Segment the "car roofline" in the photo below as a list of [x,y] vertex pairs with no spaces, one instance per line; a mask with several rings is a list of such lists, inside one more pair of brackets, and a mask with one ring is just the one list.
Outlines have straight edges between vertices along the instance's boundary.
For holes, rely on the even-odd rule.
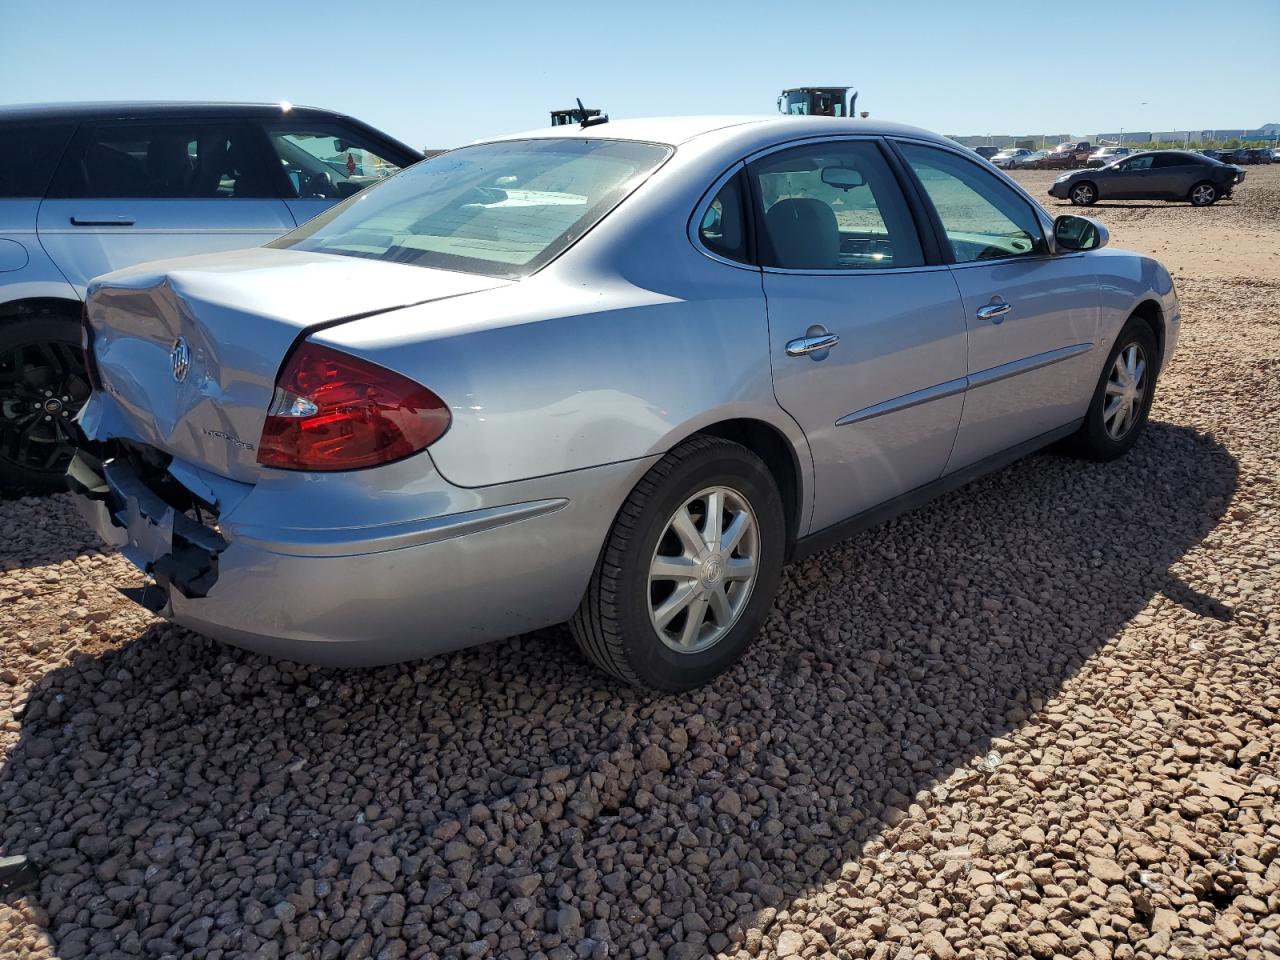
[[210,115],[248,117],[295,116],[353,119],[349,114],[323,108],[295,105],[285,102],[157,101],[89,101],[83,102],[14,104],[0,105],[0,122],[19,120],[149,119],[206,114]]

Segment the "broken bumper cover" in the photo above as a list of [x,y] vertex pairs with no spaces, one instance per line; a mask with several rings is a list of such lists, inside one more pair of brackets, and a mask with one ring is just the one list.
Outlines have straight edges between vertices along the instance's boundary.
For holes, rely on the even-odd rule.
[[[416,497],[373,496],[365,487],[369,473],[314,477],[280,472],[243,491],[222,485],[211,502],[188,465],[135,444],[123,457],[78,455],[68,474],[80,510],[100,536],[155,579],[155,584],[129,595],[172,622],[236,646],[295,661],[344,666],[381,664],[433,655],[562,622],[577,608],[619,503],[651,463],[650,458],[479,490],[448,487],[419,462],[399,468],[420,491]],[[383,487],[394,490],[394,464],[383,476]],[[210,523],[209,502],[217,504],[216,525]],[[402,507],[402,516],[392,521],[387,510]],[[371,506],[383,512],[375,521],[367,512]]]
[[119,548],[128,559],[153,578],[159,590],[146,590],[138,600],[157,613],[165,608],[171,588],[188,598],[204,598],[218,579],[218,557],[229,545],[220,532],[178,509],[149,487],[129,461],[117,457],[105,462],[83,448],[76,452],[68,469],[67,481],[82,515],[104,541]]

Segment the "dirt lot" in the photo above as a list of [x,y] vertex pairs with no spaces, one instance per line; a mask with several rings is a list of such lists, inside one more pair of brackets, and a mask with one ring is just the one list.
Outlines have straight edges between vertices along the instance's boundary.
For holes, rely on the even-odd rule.
[[[1163,381],[1147,436],[1126,460],[1105,466],[1041,455],[789,570],[765,635],[745,662],[707,690],[677,698],[644,697],[615,687],[582,664],[560,631],[375,672],[339,672],[265,661],[160,624],[115,594],[115,584],[139,582],[127,562],[98,548],[65,498],[0,502],[0,849],[30,851],[45,867],[39,891],[0,907],[0,956],[227,956],[872,957],[1259,957],[1280,955],[1280,387],[1280,167],[1253,168],[1235,200],[1202,210],[1166,203],[1099,206],[1116,244],[1158,253],[1175,271],[1186,317],[1181,350]],[[1024,176],[1041,196],[1053,173]]]

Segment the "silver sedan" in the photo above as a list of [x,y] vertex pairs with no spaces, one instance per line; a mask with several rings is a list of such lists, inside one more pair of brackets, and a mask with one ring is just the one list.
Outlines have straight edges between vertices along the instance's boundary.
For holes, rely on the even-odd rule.
[[768,615],[782,565],[1054,442],[1104,461],[1124,454],[1142,435],[1158,377],[1178,341],[1179,308],[1168,272],[1153,259],[1106,248],[1107,230],[1085,217],[1051,217],[1009,178],[948,140],[915,128],[849,119],[789,117],[640,120],[540,131],[449,151],[363,192],[264,248],[150,264],[99,278],[88,300],[85,335],[95,389],[79,420],[89,442],[69,471],[86,518],[152,578],[138,599],[178,624],[269,654],[317,662],[376,663],[424,656],[566,621],[589,659],[629,683],[673,691],[703,683],[740,657]]

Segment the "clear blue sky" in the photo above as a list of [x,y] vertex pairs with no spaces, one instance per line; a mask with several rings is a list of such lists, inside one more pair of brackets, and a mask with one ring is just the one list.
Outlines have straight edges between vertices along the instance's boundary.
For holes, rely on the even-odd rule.
[[1280,0],[1120,0],[1041,3],[928,2],[924,0],[706,3],[645,0],[636,3],[479,0],[443,4],[424,0],[259,0],[254,4],[140,0],[0,0],[0,102],[120,99],[284,100],[347,111],[416,146],[452,146],[485,136],[545,125],[549,108],[571,105],[575,95],[617,117],[689,113],[758,113],[772,111],[780,88],[806,84],[850,84],[860,91],[859,107],[879,116],[954,134],[1042,133],[1256,126],[1280,120]]

